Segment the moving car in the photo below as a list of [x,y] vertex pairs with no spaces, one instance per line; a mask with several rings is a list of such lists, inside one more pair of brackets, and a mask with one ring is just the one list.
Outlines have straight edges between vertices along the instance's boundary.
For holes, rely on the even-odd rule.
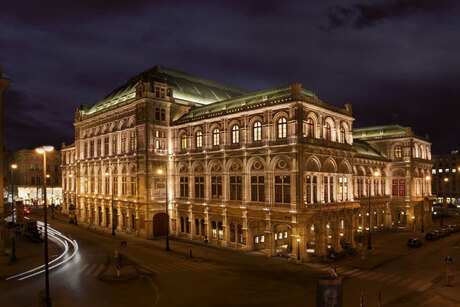
[[417,248],[422,246],[423,244],[421,240],[417,238],[410,238],[407,243],[408,248],[409,247],[413,247]]

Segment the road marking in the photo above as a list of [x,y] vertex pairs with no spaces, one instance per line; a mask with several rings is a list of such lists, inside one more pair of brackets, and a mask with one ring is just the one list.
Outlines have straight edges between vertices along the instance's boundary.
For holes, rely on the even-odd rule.
[[341,271],[339,271],[339,273],[347,275],[351,275],[356,273],[360,271],[359,269],[352,269],[348,268],[348,269]]
[[420,287],[419,287],[418,291],[423,292],[430,288],[432,285],[432,283],[430,282],[426,282],[425,284]]
[[88,264],[88,263],[84,265],[80,270],[81,274],[82,272],[83,274],[86,269],[90,264]]
[[368,278],[372,280],[377,280],[382,277],[385,276],[385,273],[377,272],[377,273],[370,276]]
[[98,268],[93,274],[92,276],[97,276],[101,273],[104,268],[104,265],[101,264]]
[[394,276],[395,275],[387,274],[385,277],[378,281],[383,282],[387,282],[388,280],[393,278]]
[[97,265],[96,264],[92,264],[86,271],[86,274],[84,275],[92,275],[93,270],[96,269],[97,269]]

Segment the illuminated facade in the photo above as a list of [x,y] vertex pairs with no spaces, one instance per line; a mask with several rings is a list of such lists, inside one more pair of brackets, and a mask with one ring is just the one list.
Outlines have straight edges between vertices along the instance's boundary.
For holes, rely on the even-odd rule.
[[437,199],[437,203],[441,204],[442,203],[450,204],[460,206],[460,154],[458,149],[452,151],[450,155],[442,155],[433,157],[433,169],[431,170],[432,174],[432,185],[433,193],[436,194]]
[[[156,66],[134,78],[92,106],[85,105],[75,113],[75,144],[62,149],[64,195],[68,204],[75,203],[74,185],[76,190],[77,214],[82,222],[94,227],[111,227],[113,221],[117,229],[148,238],[164,236],[166,227],[165,200],[167,191],[170,234],[198,241],[208,238],[209,243],[244,250],[260,250],[268,255],[287,254],[307,260],[309,253],[324,255],[329,247],[341,250],[340,241],[355,243],[356,235],[367,229],[378,230],[396,225],[418,228],[421,221],[421,195],[430,193],[430,186],[421,179],[431,169],[430,142],[413,134],[410,129],[399,126],[384,126],[353,130],[352,106],[341,108],[326,103],[297,83],[258,92],[250,92],[167,68]],[[369,198],[372,207],[368,213]]]
[[[5,188],[8,192],[8,198],[11,202],[11,164],[18,165],[14,172],[14,194],[16,200],[23,200],[25,204],[41,203],[43,198],[43,157],[41,156],[32,149],[24,149],[16,151],[4,153],[4,167]],[[47,195],[48,203],[60,204],[63,202],[62,195],[61,170],[60,168],[61,160],[61,154],[57,149],[47,155],[47,175],[50,175],[47,179]]]

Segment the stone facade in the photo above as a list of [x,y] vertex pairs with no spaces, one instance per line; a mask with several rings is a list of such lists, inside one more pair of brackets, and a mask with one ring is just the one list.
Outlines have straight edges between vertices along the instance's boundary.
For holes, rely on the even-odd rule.
[[332,247],[341,251],[341,242],[346,241],[353,245],[370,229],[375,231],[396,225],[409,228],[418,227],[422,217],[422,194],[430,194],[430,187],[420,179],[431,169],[430,143],[402,126],[384,126],[353,130],[352,105],[341,108],[323,102],[313,92],[306,90],[298,83],[257,92],[250,92],[173,70],[157,66],[133,78],[93,106],[85,105],[77,110],[75,118],[75,144],[62,149],[64,192],[67,204],[75,204],[80,221],[94,227],[111,227],[114,222],[118,231],[131,232],[146,238],[165,236],[165,224],[169,217],[169,234],[202,242],[206,238],[213,244],[249,251],[260,250],[269,255],[282,254],[307,261],[309,254],[324,255]]

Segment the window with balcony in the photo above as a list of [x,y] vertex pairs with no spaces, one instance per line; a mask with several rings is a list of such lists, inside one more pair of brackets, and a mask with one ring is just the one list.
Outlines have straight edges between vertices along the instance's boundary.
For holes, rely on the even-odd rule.
[[287,121],[285,117],[282,117],[278,119],[277,124],[277,138],[279,139],[283,139],[287,137]]
[[241,201],[242,199],[242,176],[230,176],[230,200],[236,200]]
[[195,179],[195,198],[204,198],[204,177],[202,176],[196,176]]
[[402,157],[402,147],[400,145],[396,145],[398,146],[395,146],[394,151],[394,155],[395,159],[401,159]]
[[217,128],[213,130],[213,146],[219,146],[220,144],[220,130]]
[[189,195],[189,177],[187,176],[181,176],[180,179],[180,197],[188,197]]
[[257,202],[261,202],[265,201],[264,180],[264,176],[251,176],[251,201]]
[[231,130],[231,143],[234,144],[238,144],[240,141],[240,129],[238,125],[234,125]]
[[254,123],[253,128],[253,140],[254,142],[261,141],[262,139],[262,126],[261,122],[258,121]]
[[203,135],[201,131],[199,131],[198,133],[197,131],[196,138],[196,147],[198,148],[202,148],[203,144]]
[[222,199],[222,176],[212,176],[211,179],[211,198],[214,199]]
[[180,140],[181,144],[181,148],[182,150],[186,150],[187,148],[187,136],[185,133],[181,135]]
[[290,203],[290,175],[279,175],[275,176],[275,202],[278,203]]

